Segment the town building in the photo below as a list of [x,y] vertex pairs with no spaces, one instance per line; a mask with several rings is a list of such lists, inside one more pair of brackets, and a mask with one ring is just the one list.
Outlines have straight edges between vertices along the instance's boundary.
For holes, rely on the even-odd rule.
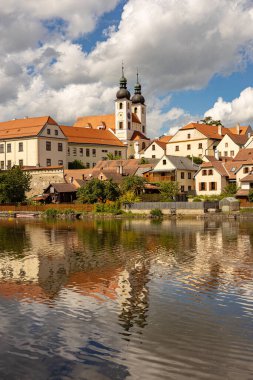
[[191,160],[186,157],[173,156],[169,155],[164,155],[158,162],[153,169],[147,172],[144,176],[149,182],[165,182],[163,181],[172,182],[178,182],[179,187],[181,193],[186,193],[195,191],[195,186],[194,175],[198,169],[198,165],[194,164]]
[[60,126],[63,132],[67,139],[68,143],[67,159],[68,163],[78,160],[81,161],[86,168],[91,168],[95,166],[98,161],[108,159],[108,155],[112,155],[114,157],[119,157],[126,160],[127,148],[113,133],[106,129],[95,129],[78,127]]
[[58,166],[67,166],[67,139],[60,127],[49,115],[44,117],[36,117],[32,118],[16,119],[0,123],[0,169],[5,170],[15,165],[24,166],[35,166],[39,167]]
[[249,138],[247,134],[243,134],[239,135],[230,133],[226,134],[218,144],[216,148],[219,157],[220,156],[226,157],[230,157],[234,158],[236,156],[240,149],[244,148],[244,147],[247,142]]

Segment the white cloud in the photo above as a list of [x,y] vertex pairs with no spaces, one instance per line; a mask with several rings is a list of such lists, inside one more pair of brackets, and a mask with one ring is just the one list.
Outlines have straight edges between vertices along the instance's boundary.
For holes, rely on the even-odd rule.
[[[0,104],[1,119],[9,119],[17,116],[51,114],[62,122],[71,122],[79,115],[113,112],[113,103],[122,60],[124,60],[130,88],[134,85],[136,66],[140,68],[140,77],[149,112],[148,124],[152,135],[159,135],[165,128],[181,126],[181,123],[193,117],[177,107],[167,111],[169,102],[167,94],[174,90],[195,89],[205,86],[215,73],[229,73],[242,67],[252,58],[253,8],[246,0],[185,0],[179,3],[175,0],[129,0],[125,5],[119,25],[115,27],[115,20],[109,25],[104,33],[107,39],[102,42],[98,42],[91,52],[83,51],[80,45],[74,43],[74,39],[93,31],[99,18],[116,6],[121,0],[84,0],[64,0],[60,1],[44,0],[31,1],[23,0],[2,0],[0,12],[0,48],[2,53],[0,59]],[[163,96],[163,101],[159,100],[157,96]]]
[[233,125],[239,122],[241,124],[245,124],[247,125],[252,123],[253,117],[253,87],[248,87],[241,92],[238,98],[233,99],[231,102],[227,102],[220,98],[215,102],[214,106],[205,113],[205,116],[210,116],[216,120],[221,120],[224,125],[229,126]]

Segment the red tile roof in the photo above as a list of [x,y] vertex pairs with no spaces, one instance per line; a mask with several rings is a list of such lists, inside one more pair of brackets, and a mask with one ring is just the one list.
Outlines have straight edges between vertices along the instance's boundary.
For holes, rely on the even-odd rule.
[[241,179],[239,180],[242,182],[253,182],[253,174],[251,173],[249,173],[249,174]]
[[158,141],[159,140],[161,142],[165,142],[166,143],[170,141],[173,136],[166,135],[159,137]]
[[252,158],[253,160],[253,148],[249,149],[244,148],[243,150],[242,148],[234,158],[233,161],[246,161]]
[[107,130],[92,129],[79,127],[64,127],[62,126],[61,128],[63,132],[68,139],[69,144],[70,143],[95,144],[103,145],[107,145],[123,147],[125,146],[113,133]]
[[[184,130],[195,129],[197,130],[205,136],[212,139],[221,140],[225,134],[229,134],[229,132],[228,128],[215,126],[211,125],[196,123],[189,123],[189,124],[181,128],[180,129],[180,130]],[[219,129],[221,129],[221,134],[219,134]]]
[[4,122],[0,122],[0,139],[8,139],[24,137],[37,136],[46,124],[55,125],[59,125],[49,116],[45,116],[43,117],[39,117],[19,119],[16,119]]
[[141,123],[138,117],[135,113],[132,113],[132,122],[135,123],[141,124]]
[[97,115],[91,116],[79,117],[74,124],[74,127],[87,127],[95,129],[102,126],[106,129],[110,129],[114,130],[115,128],[115,114],[108,114],[104,115]]
[[151,140],[145,136],[145,135],[138,131],[134,131],[132,136],[130,140],[132,141],[134,140],[138,140],[142,139],[147,140]]
[[[248,133],[248,129],[251,133],[251,127],[249,126],[239,126],[239,135],[245,135]],[[232,132],[234,134],[238,135],[238,127],[236,126],[234,127],[227,128],[231,131],[229,132]]]

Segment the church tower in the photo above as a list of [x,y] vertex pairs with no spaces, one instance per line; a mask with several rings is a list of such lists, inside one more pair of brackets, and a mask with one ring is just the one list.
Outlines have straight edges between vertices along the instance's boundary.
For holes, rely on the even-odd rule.
[[132,129],[132,124],[131,103],[130,97],[131,97],[130,93],[127,88],[127,80],[124,75],[124,67],[122,63],[122,76],[120,80],[120,87],[116,94],[115,107],[115,133],[117,137],[122,141],[126,143],[131,137],[133,132]]
[[146,110],[145,99],[142,94],[141,91],[141,85],[139,82],[139,78],[138,69],[137,71],[137,80],[136,84],[134,88],[134,94],[131,100],[132,100],[132,111],[138,118],[141,124],[141,132],[146,135]]

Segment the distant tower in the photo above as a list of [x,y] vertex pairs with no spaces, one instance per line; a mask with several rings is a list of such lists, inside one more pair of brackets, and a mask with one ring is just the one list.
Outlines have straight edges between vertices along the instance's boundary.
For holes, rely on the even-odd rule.
[[127,88],[127,80],[124,75],[124,67],[122,62],[122,76],[120,80],[120,87],[116,94],[115,107],[115,133],[118,138],[122,141],[126,142],[130,139],[133,132],[132,129],[131,101],[130,99],[131,95]]
[[132,112],[136,114],[138,118],[141,123],[142,133],[146,134],[146,110],[145,99],[142,94],[141,91],[141,85],[139,82],[139,78],[138,69],[137,72],[137,80],[136,84],[134,88],[134,94],[131,100],[132,100]]

